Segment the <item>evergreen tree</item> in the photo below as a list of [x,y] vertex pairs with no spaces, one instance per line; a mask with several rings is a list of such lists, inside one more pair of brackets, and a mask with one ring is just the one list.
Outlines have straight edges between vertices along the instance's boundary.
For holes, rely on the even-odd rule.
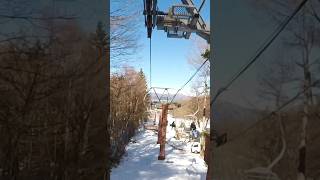
[[105,27],[101,21],[100,20],[97,24],[96,30],[95,37],[94,39],[96,44],[98,47],[102,47],[107,48],[108,41],[107,36],[107,34],[105,30]]

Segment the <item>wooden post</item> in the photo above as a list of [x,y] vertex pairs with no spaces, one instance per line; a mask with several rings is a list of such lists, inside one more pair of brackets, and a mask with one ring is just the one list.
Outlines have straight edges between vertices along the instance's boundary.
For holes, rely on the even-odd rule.
[[212,162],[211,164],[212,159],[212,155],[213,151],[212,153],[213,144],[214,144],[210,137],[211,137],[211,132],[210,134],[206,134],[205,137],[205,152],[204,159],[207,165],[207,173],[206,180],[212,180]]
[[205,133],[204,136],[205,141],[204,150],[204,161],[205,161],[207,165],[209,165],[210,155],[210,150],[209,152],[210,144],[210,134]]
[[167,119],[168,108],[168,104],[163,104],[162,107],[162,113],[161,117],[162,115],[160,126],[160,131],[161,133],[159,141],[160,141],[160,149],[159,153],[158,160],[164,160],[165,158],[165,151],[166,135]]
[[158,130],[158,139],[157,144],[160,144],[162,133],[162,129],[161,131],[162,128],[162,123],[163,125],[162,120],[163,122],[162,117],[162,116],[160,113],[159,117]]

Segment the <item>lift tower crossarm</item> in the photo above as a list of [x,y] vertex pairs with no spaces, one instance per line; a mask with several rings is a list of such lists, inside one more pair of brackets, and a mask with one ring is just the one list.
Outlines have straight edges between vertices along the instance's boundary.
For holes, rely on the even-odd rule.
[[[196,8],[192,10],[191,9],[187,9],[187,10],[193,17],[189,26],[197,30],[196,33],[198,35],[204,39],[209,43],[210,41],[210,30],[208,30],[205,23],[198,10]],[[193,6],[195,6],[192,0],[181,0],[182,3],[186,5]],[[188,39],[190,37],[191,33],[192,32],[188,32],[187,35]],[[203,1],[201,7],[203,6],[204,0]]]

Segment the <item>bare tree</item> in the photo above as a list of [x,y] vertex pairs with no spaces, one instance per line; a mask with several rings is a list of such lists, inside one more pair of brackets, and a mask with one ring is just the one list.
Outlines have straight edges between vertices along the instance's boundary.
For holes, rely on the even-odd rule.
[[[297,171],[298,169],[298,179],[307,179],[306,168],[306,150],[307,144],[306,140],[307,134],[307,126],[308,122],[311,117],[311,108],[313,104],[313,91],[311,85],[313,76],[317,76],[312,72],[312,59],[315,55],[315,47],[319,45],[320,41],[319,40],[318,35],[320,31],[320,25],[318,21],[317,16],[316,9],[318,9],[320,5],[319,2],[313,1],[309,1],[305,6],[299,14],[293,19],[288,28],[286,28],[287,33],[285,42],[286,46],[289,50],[294,50],[290,52],[295,55],[299,61],[295,63],[301,68],[303,73],[303,77],[301,81],[302,89],[307,89],[304,94],[304,103],[302,122],[301,137],[301,141],[299,147],[299,161]],[[295,7],[300,1],[293,0],[283,1],[273,0],[275,1],[255,1],[260,6],[265,7],[266,10],[272,14],[274,20],[279,23],[292,12]],[[295,53],[300,51],[300,54]]]
[[[105,127],[108,118],[106,92],[107,87],[105,83],[107,74],[102,73],[107,70],[102,62],[107,62],[105,44],[85,33],[75,24],[60,24],[59,27],[64,30],[55,34],[55,39],[39,40],[34,42],[20,38],[1,45],[0,49],[9,52],[0,56],[0,68],[1,104],[0,115],[1,138],[5,142],[1,145],[0,160],[1,177],[8,179],[29,178],[35,179],[43,177],[50,179],[80,179],[102,179],[107,161],[103,157],[107,157],[107,146],[104,142],[108,140]],[[95,176],[91,175],[94,170]]]
[[[200,71],[198,77],[194,83],[193,88],[196,94],[197,98],[200,96],[203,98],[202,113],[200,113],[202,117],[201,125],[201,129],[204,130],[209,120],[209,113],[208,109],[210,109],[208,104],[209,88],[208,83],[209,85],[210,79],[210,67],[209,63],[206,63]],[[188,61],[191,65],[193,68],[197,69],[205,60],[209,58],[205,55],[204,57],[204,54],[210,49],[209,44],[208,44],[204,41],[202,39],[196,38],[194,42],[194,47],[188,56]]]
[[124,63],[128,64],[132,60],[131,55],[135,54],[138,47],[139,47],[138,40],[139,37],[138,32],[138,27],[142,25],[139,18],[142,14],[140,10],[142,5],[136,1],[130,0],[121,1],[115,0],[111,0],[110,24],[110,48],[111,66],[114,68],[121,67]]
[[[270,61],[266,62],[267,64],[263,64],[264,69],[259,77],[260,90],[258,91],[259,97],[270,102],[270,106],[275,110],[281,107],[288,99],[291,93],[287,91],[287,87],[292,86],[297,77],[294,77],[295,71],[295,65],[291,62],[282,54],[280,54]],[[279,155],[282,146],[286,146],[286,142],[285,131],[283,125],[284,113],[278,112],[271,118],[266,122],[259,127],[259,131],[257,137],[253,139],[255,145],[260,153],[259,154],[259,158],[266,163],[271,164],[267,167],[272,167],[275,165],[280,168],[278,164],[280,159],[284,157],[284,152]],[[283,175],[283,172],[278,169],[275,169],[279,176],[286,179],[290,177],[289,173],[287,171],[287,175]],[[261,131],[265,133],[261,134],[260,135]],[[280,124],[280,129],[278,125],[278,124]],[[252,157],[256,159],[258,157]]]
[[148,101],[145,97],[147,90],[147,86],[146,81],[144,76],[143,71],[137,72],[132,68],[127,67],[123,69],[122,74],[113,74],[111,77],[111,102],[114,106],[111,106],[111,131],[112,157],[115,165],[123,154],[126,146],[130,139],[135,133],[135,131],[146,117],[147,105],[144,101]]

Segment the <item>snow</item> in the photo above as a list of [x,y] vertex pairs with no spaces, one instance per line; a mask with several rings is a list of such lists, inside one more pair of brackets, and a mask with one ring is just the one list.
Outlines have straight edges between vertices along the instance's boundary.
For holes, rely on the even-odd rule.
[[174,118],[168,115],[167,139],[166,150],[166,159],[162,161],[161,160],[157,160],[159,152],[159,144],[157,144],[157,135],[154,131],[148,130],[143,130],[134,137],[135,143],[131,142],[126,148],[126,154],[117,167],[112,169],[111,176],[111,180],[161,180],[205,180],[206,178],[207,167],[204,161],[199,154],[190,153],[190,143],[179,141],[174,139],[174,130],[169,126]]

